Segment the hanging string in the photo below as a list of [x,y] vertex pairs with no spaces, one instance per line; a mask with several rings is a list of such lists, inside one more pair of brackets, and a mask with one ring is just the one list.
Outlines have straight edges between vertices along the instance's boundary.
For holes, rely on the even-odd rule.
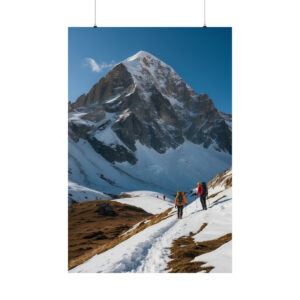
[[96,0],[94,0],[94,26],[92,27],[97,28],[96,21]]
[[204,0],[204,26],[202,27],[206,28],[207,27],[206,24],[206,0]]

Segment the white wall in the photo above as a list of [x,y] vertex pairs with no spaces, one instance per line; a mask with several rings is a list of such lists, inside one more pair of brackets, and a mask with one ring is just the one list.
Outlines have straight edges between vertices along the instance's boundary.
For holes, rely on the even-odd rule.
[[[67,119],[67,26],[93,26],[93,0],[82,0],[22,1],[0,1],[1,43],[0,49],[1,109],[0,123],[1,133],[0,177],[1,187],[1,272],[3,276],[1,292],[3,299],[53,299],[58,296],[67,299],[84,299],[124,297],[125,291],[135,288],[139,292],[127,297],[131,299],[179,298],[192,299],[202,297],[208,299],[293,299],[298,292],[296,279],[299,268],[299,245],[293,244],[299,235],[299,197],[297,193],[299,161],[299,52],[299,1],[255,0],[249,1],[235,0],[207,0],[207,26],[233,26],[233,90],[234,142],[233,147],[234,171],[234,275],[205,276],[201,275],[181,276],[156,275],[132,276],[124,274],[116,275],[67,275]],[[202,5],[200,0],[151,0],[120,0],[98,1],[98,26],[202,26]],[[251,207],[245,205],[247,199],[253,202]],[[177,291],[182,283],[182,292]]]

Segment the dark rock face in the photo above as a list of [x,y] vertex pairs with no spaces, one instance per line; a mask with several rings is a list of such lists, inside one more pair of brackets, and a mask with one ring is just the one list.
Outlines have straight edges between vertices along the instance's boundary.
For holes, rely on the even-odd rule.
[[104,119],[105,115],[105,112],[102,106],[98,106],[100,107],[97,107],[92,111],[88,113],[81,118],[84,120],[89,120],[96,123]]
[[[160,153],[164,153],[171,148],[176,148],[183,143],[185,139],[197,144],[201,144],[206,148],[212,146],[218,151],[223,151],[231,154],[231,115],[227,115],[218,111],[207,94],[197,95],[176,73],[173,69],[148,53],[143,52],[115,66],[107,75],[94,85],[87,95],[81,95],[76,102],[69,106],[73,114],[77,112],[84,113],[80,118],[86,122],[69,122],[69,134],[76,143],[79,139],[85,139],[90,143],[94,150],[110,162],[122,162],[127,161],[134,165],[137,161],[135,154],[137,141],[144,145],[155,150]],[[111,140],[106,137],[116,135],[116,140]]]
[[68,103],[68,111],[69,113],[73,111],[74,111],[72,105],[70,101]]
[[69,124],[68,131],[69,129],[69,136],[76,142],[78,142],[80,138],[84,139],[88,139],[89,136],[88,133],[91,129],[90,127],[84,124],[76,123],[71,121]]
[[172,126],[176,126],[178,124],[179,120],[177,116],[175,111],[169,101],[164,97],[162,95],[157,89],[153,88],[151,92],[151,99],[150,99],[153,106],[153,110],[157,112],[158,118],[162,120],[167,124]]
[[217,143],[219,147],[220,148],[216,150],[220,150],[232,154],[232,136],[231,131],[226,125],[224,120],[222,120],[216,124],[211,130],[210,133],[212,137]]
[[78,108],[84,106],[88,106],[92,104],[100,103],[113,97],[117,95],[125,92],[130,89],[130,88],[134,83],[132,78],[130,74],[127,70],[124,65],[119,64],[111,70],[105,77],[100,79],[98,83],[94,85],[87,95],[83,94],[77,99],[73,106],[74,108]]
[[144,129],[143,124],[139,120],[134,113],[132,113],[126,118],[122,119],[119,121],[114,123],[112,127],[113,130],[118,136],[132,151],[136,151],[135,142],[138,138],[139,141],[143,135],[143,131]]
[[[154,87],[151,92],[150,101],[145,101],[138,97],[138,93],[133,94],[126,103],[124,113],[129,115],[125,118],[122,118],[115,122],[112,127],[113,131],[117,134],[121,141],[133,151],[136,151],[135,142],[138,141],[142,144],[154,149],[159,153],[163,153],[170,147],[176,148],[179,145],[184,141],[181,128],[180,127],[180,121],[177,117],[175,112],[169,101],[160,94]],[[160,119],[168,126],[167,128],[160,125]],[[124,105],[125,101],[121,104]]]
[[193,119],[191,126],[189,126],[185,132],[186,137],[191,141],[196,144],[202,144],[206,147],[208,147],[215,142],[217,146],[216,150],[221,151],[227,152],[231,154],[231,130],[219,113],[216,109],[209,108],[206,114],[201,114]]
[[103,142],[99,141],[95,138],[87,138],[88,142],[89,142],[96,152],[103,156],[104,158],[110,162],[122,162],[127,161],[131,163],[132,164],[136,164],[137,160],[133,153],[129,152],[124,146],[120,145],[114,145],[114,147],[106,146]]

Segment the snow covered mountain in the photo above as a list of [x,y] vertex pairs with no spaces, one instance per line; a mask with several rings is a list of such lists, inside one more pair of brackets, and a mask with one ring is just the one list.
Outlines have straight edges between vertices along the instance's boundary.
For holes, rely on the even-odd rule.
[[186,190],[191,189],[195,182],[201,180],[209,180],[219,172],[224,170],[231,166],[231,115],[220,112],[215,107],[211,99],[205,94],[197,95],[171,67],[147,52],[140,51],[115,66],[108,74],[92,87],[88,94],[81,95],[74,103],[69,103],[69,177],[71,184],[69,188],[69,199],[79,201],[83,199],[93,200],[91,191],[85,192],[83,187],[80,193],[72,188],[75,184],[108,194],[117,194],[121,192],[135,190],[151,190],[173,195],[178,188]]
[[[138,230],[140,223],[136,224],[123,235],[121,242],[112,244],[113,246],[104,251],[99,250],[99,254],[95,255],[81,264],[70,270],[71,273],[84,272],[180,272],[228,273],[232,271],[232,183],[232,172],[231,168],[210,182],[209,189],[208,210],[202,210],[199,198],[184,208],[183,219],[177,220],[175,208],[170,208],[170,204],[156,198],[153,194],[142,191],[131,194],[132,198],[115,200],[126,204],[137,205],[145,210],[160,214],[151,217],[144,221],[142,229]],[[161,213],[160,207],[164,207],[165,212]]]

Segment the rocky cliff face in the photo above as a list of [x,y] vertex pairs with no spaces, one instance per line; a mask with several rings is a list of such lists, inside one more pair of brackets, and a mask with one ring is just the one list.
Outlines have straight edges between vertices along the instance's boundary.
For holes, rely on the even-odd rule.
[[199,95],[183,81],[173,69],[149,53],[141,51],[133,56],[116,65],[108,74],[92,87],[88,94],[81,95],[74,104],[69,104],[70,115],[69,120],[69,134],[71,139],[76,142],[80,139],[86,140],[94,149],[98,153],[110,162],[122,162],[126,161],[132,164],[137,164],[137,159],[135,154],[137,142],[150,148],[161,154],[165,153],[169,148],[175,149],[187,140],[195,144],[200,144],[207,148],[211,147],[220,152],[231,154],[231,115],[227,115],[218,111],[207,94]]

